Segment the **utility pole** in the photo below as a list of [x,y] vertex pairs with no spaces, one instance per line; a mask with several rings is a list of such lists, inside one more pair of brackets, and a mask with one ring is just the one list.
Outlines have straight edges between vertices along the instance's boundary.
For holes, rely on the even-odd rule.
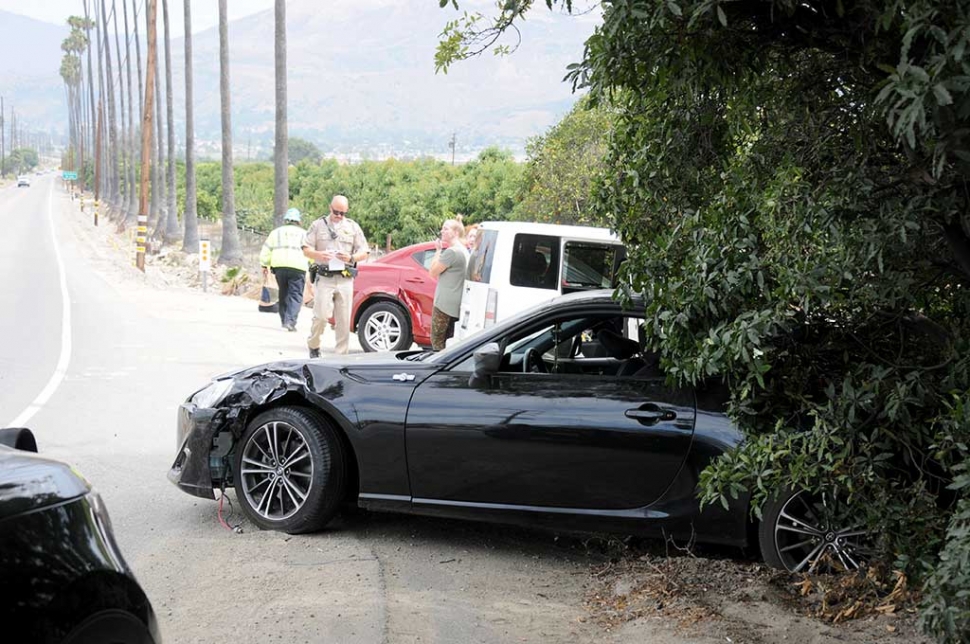
[[144,272],[145,256],[145,247],[147,232],[149,195],[149,184],[153,123],[154,84],[155,84],[157,39],[156,29],[157,7],[157,0],[148,0],[148,48],[146,68],[145,98],[142,119],[141,179],[139,209],[137,221],[136,244],[136,265],[138,269]]
[[449,146],[451,150],[452,154],[452,161],[451,163],[454,167],[455,163],[455,159],[456,137],[456,132],[454,132],[449,142]]

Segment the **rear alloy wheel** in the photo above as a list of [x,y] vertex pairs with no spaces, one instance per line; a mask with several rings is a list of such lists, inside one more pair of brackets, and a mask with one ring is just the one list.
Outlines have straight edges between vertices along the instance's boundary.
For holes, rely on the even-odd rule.
[[399,305],[388,302],[379,302],[368,307],[361,316],[358,325],[358,338],[363,349],[368,352],[385,351],[397,351],[409,349],[413,342],[410,323],[407,313]]
[[260,414],[249,425],[235,449],[235,486],[237,497],[250,520],[261,528],[296,534],[319,530],[334,517],[344,496],[346,481],[343,447],[334,429],[321,415],[306,409],[294,407],[281,407]]
[[830,494],[814,495],[804,491],[794,492],[788,491],[775,497],[765,505],[762,522],[759,531],[759,545],[765,562],[774,567],[794,572],[833,573],[855,570],[866,564],[871,554],[870,539],[864,523],[846,504]]

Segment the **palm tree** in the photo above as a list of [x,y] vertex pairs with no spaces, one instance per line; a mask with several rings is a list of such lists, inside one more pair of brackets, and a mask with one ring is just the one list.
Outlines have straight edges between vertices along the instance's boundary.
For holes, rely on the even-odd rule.
[[184,228],[183,251],[190,253],[197,251],[199,243],[194,144],[194,119],[193,96],[192,63],[192,45],[190,0],[184,0],[184,6],[185,92],[186,115],[185,130],[185,164],[186,174],[185,185]]
[[119,33],[116,6],[116,1],[112,0],[112,17],[114,29],[116,58],[117,64],[119,91],[120,109],[119,113],[120,119],[120,143],[117,151],[120,158],[121,172],[123,176],[118,178],[119,186],[119,226],[123,226],[123,222],[128,218],[128,195],[131,190],[131,186],[128,182],[128,168],[131,161],[128,156],[128,145],[126,124],[125,97],[125,88],[119,39]]
[[160,82],[160,57],[156,56],[154,71],[154,93],[155,91],[152,153],[154,157],[152,165],[151,184],[151,202],[152,210],[149,222],[152,237],[156,234],[159,228],[165,226],[167,222],[167,213],[165,192],[166,186],[162,130],[161,107],[162,96]]
[[103,67],[104,34],[102,28],[102,3],[94,2],[95,24],[98,48],[97,56],[98,64],[98,108],[96,120],[96,157],[97,165],[95,170],[96,182],[96,195],[106,204],[108,199],[108,187],[109,183],[107,175],[108,164],[107,159],[107,136],[105,131],[105,117],[104,112],[107,107],[105,99],[105,91]]
[[164,33],[164,39],[166,74],[166,90],[167,152],[167,191],[168,215],[164,235],[164,243],[174,243],[180,238],[180,233],[176,200],[175,147],[173,100],[170,36],[168,0],[162,0]]
[[234,266],[241,265],[242,259],[234,203],[234,184],[230,98],[230,88],[227,13],[227,0],[219,0],[220,75],[221,120],[222,132],[222,224],[223,232],[219,263]]
[[90,16],[88,0],[84,0],[84,9],[85,31],[89,44],[87,48],[87,69],[88,95],[90,106],[90,118],[91,124],[90,141],[91,145],[85,147],[89,150],[89,154],[94,155],[94,144],[96,140],[97,112],[95,104],[94,81],[94,77],[92,72],[91,41],[91,30],[95,25]]
[[276,110],[274,164],[274,227],[282,226],[284,214],[288,206],[288,143],[287,98],[286,39],[285,0],[275,0],[275,88]]
[[[128,134],[129,145],[128,149],[129,159],[127,181],[129,185],[127,209],[127,215],[123,227],[133,223],[137,211],[135,161],[136,143],[136,133],[134,123],[134,110],[131,53],[127,4],[126,0],[122,0],[125,30],[126,52],[126,73],[127,77],[129,125]],[[132,13],[133,21],[136,25],[137,14]]]
[[106,89],[108,120],[108,129],[107,182],[106,200],[116,213],[119,202],[119,184],[117,172],[117,157],[118,151],[113,77],[111,63],[110,46],[108,42],[108,21],[105,0],[101,0],[101,12],[103,44],[103,54],[105,63]]

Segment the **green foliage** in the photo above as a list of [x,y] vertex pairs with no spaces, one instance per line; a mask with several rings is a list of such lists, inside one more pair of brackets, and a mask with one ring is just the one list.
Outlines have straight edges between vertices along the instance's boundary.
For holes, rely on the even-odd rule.
[[[715,376],[726,381],[732,393],[729,412],[749,438],[741,448],[710,465],[701,481],[703,501],[714,502],[750,489],[756,508],[772,490],[792,485],[850,496],[880,539],[881,555],[917,577],[933,570],[927,629],[966,639],[967,574],[966,497],[958,508],[934,500],[967,460],[970,419],[965,412],[970,389],[970,174],[970,57],[970,13],[966,4],[932,0],[713,3],[709,0],[617,0],[604,3],[604,22],[587,42],[583,62],[571,68],[569,80],[619,111],[597,198],[630,248],[625,276],[648,303],[646,330],[673,382],[694,384]],[[467,55],[531,6],[529,2],[502,3],[497,20],[447,32],[454,61]]]
[[[289,170],[290,203],[304,212],[304,224],[327,214],[332,195],[343,194],[349,198],[352,218],[360,224],[370,242],[382,246],[390,234],[393,246],[399,247],[433,238],[444,219],[462,212],[467,222],[508,219],[519,198],[523,168],[509,153],[489,148],[471,162],[457,167],[434,159],[373,161],[342,165],[333,160],[324,160],[317,164],[304,161]],[[265,163],[238,164],[235,169],[237,215],[240,226],[265,233],[272,229],[273,195],[273,165]],[[221,176],[219,162],[197,163],[198,211],[201,218],[217,218],[221,210]],[[184,194],[184,171],[179,173],[179,191]]]
[[[924,588],[924,599],[920,616],[920,623],[924,631],[934,636],[939,643],[958,644],[965,642],[970,629],[970,498],[963,498],[951,518],[946,536],[946,546],[940,554],[940,561]],[[959,474],[952,487],[965,493],[970,490],[970,469],[965,463],[958,467]]]
[[39,161],[39,157],[37,151],[31,148],[16,148],[9,153],[3,160],[3,174],[19,174],[30,171],[38,165]]
[[544,135],[530,140],[527,146],[528,160],[525,173],[524,199],[516,206],[514,218],[519,220],[566,224],[601,226],[608,225],[609,221],[593,198],[593,186],[602,180],[606,169],[605,158],[614,116],[610,108],[602,106],[590,107],[588,99],[581,99],[567,116]]
[[290,137],[287,142],[289,161],[289,165],[295,165],[300,163],[306,161],[312,164],[319,164],[322,158],[322,153],[316,145],[307,140],[295,137]]

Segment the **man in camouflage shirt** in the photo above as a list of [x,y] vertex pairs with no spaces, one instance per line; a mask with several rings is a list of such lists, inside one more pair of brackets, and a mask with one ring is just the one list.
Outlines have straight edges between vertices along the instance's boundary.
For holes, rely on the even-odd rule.
[[321,338],[329,319],[333,316],[336,336],[336,352],[343,355],[348,352],[353,290],[353,276],[356,272],[356,262],[366,259],[369,254],[369,248],[360,226],[346,217],[349,206],[347,197],[335,194],[330,205],[329,214],[314,221],[308,230],[303,242],[303,254],[319,266],[314,285],[314,305],[311,332],[307,342],[310,358],[320,357]]

